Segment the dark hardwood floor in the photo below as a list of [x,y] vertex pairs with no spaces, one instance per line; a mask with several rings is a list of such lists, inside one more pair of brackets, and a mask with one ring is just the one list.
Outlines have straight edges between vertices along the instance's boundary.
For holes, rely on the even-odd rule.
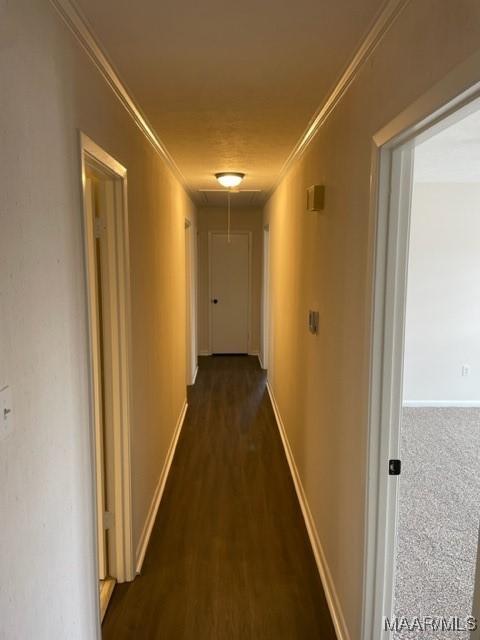
[[189,390],[189,407],[145,560],[142,574],[131,584],[117,585],[103,624],[103,640],[334,640],[335,635],[265,384],[265,374],[254,357],[240,356],[201,357],[196,385]]

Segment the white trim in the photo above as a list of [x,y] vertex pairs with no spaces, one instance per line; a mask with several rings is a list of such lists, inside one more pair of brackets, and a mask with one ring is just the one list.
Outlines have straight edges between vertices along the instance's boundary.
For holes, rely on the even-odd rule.
[[163,494],[175,452],[187,412],[188,405],[185,401],[175,428],[162,471],[159,478],[146,519],[137,547],[136,554],[136,573],[140,574],[151,535]]
[[[111,297],[112,339],[112,389],[114,416],[113,420],[114,514],[114,542],[110,556],[116,582],[134,580],[132,509],[131,449],[130,440],[131,372],[130,362],[131,346],[131,314],[130,269],[128,221],[127,169],[80,131],[79,139],[81,170],[86,290],[89,340],[90,406],[92,472],[94,493],[92,501],[95,532],[94,540],[98,541],[98,530],[99,523],[97,495],[97,434],[100,417],[97,393],[99,377],[97,350],[98,328],[97,324],[96,293],[95,233],[91,207],[86,195],[87,181],[87,166],[94,167],[111,179],[110,199],[106,214],[110,250],[108,256]],[[98,594],[99,568],[98,542],[97,541],[94,556],[95,593]],[[99,622],[101,614],[99,596],[95,604]]]
[[270,227],[268,223],[263,227],[262,240],[262,276],[261,299],[261,352],[262,356],[261,365],[266,371],[269,367],[270,329]]
[[195,385],[196,380],[199,369],[199,367],[197,364],[193,377],[192,382],[192,386]]
[[191,194],[184,176],[168,151],[148,121],[146,117],[133,97],[127,89],[114,66],[100,45],[99,40],[94,34],[86,19],[71,0],[49,0],[93,62],[126,110],[156,151],[160,155],[191,197]]
[[[252,266],[253,258],[253,235],[251,231],[241,230],[233,231],[229,235],[247,235],[248,239],[248,307],[247,311],[248,323],[247,354],[252,355],[257,355],[257,351],[251,353],[250,349],[253,323],[252,320],[253,302],[252,298],[253,292],[252,280],[253,276],[253,270]],[[208,341],[209,347],[208,352],[200,352],[200,355],[212,355],[212,312],[211,304],[212,294],[211,288],[212,272],[212,262],[211,258],[212,240],[212,235],[226,235],[226,230],[208,230]]]
[[379,401],[378,480],[378,500],[382,504],[381,529],[378,533],[378,544],[377,569],[382,576],[383,588],[376,591],[373,602],[373,620],[377,621],[377,629],[368,640],[387,636],[392,637],[378,623],[384,616],[392,616],[395,566],[393,550],[396,538],[398,491],[398,477],[389,477],[386,472],[389,458],[400,458],[400,436],[403,378],[404,324],[406,309],[407,270],[413,163],[413,144],[409,142],[388,152],[384,160],[390,171],[389,184],[391,194],[385,210],[387,227],[384,238],[386,251],[381,255],[382,267],[380,276],[384,289],[382,314],[383,319],[381,359],[382,369],[378,373],[378,388],[382,390]]
[[355,53],[351,61],[335,85],[332,91],[327,98],[319,107],[313,116],[304,132],[289,155],[281,169],[280,173],[273,186],[267,193],[267,198],[271,195],[283,179],[293,164],[300,158],[328,118],[333,112],[350,86],[354,81],[387,32],[410,0],[388,0],[377,16],[366,36]]
[[[397,353],[403,339],[402,302],[391,298],[396,289],[393,281],[387,282],[387,254],[393,267],[392,257],[397,242],[405,243],[408,226],[404,225],[396,234],[388,224],[389,219],[398,220],[398,216],[390,214],[390,204],[397,196],[390,197],[392,189],[397,188],[400,165],[395,168],[395,156],[401,147],[406,149],[410,141],[426,138],[452,118],[458,117],[459,109],[472,109],[471,103],[480,96],[480,52],[477,52],[451,71],[439,82],[373,136],[372,144],[371,193],[370,201],[369,232],[370,253],[369,266],[373,292],[369,314],[370,333],[368,340],[370,370],[369,374],[368,435],[366,498],[362,640],[378,640],[383,636],[381,621],[391,597],[394,567],[390,545],[394,535],[395,521],[395,496],[396,482],[385,482],[388,459],[398,448],[398,435],[392,427],[394,416],[402,402],[398,366],[395,373],[396,380],[392,379],[393,368],[386,359]],[[397,272],[401,279],[405,277],[405,265],[399,265]],[[388,354],[384,344],[389,344]]]
[[265,370],[265,368],[262,361],[261,355],[259,352],[257,355],[258,359],[261,369]]
[[199,352],[199,356],[210,356],[213,354],[208,350],[200,350]]
[[197,236],[196,229],[189,218],[185,218],[185,273],[186,305],[185,309],[186,313],[186,364],[186,385],[189,386],[193,385],[195,380],[195,369],[198,368],[197,355],[197,262],[198,264],[196,245]]
[[257,350],[252,350],[254,351],[249,351],[248,354],[249,356],[260,357],[259,351]]
[[319,574],[338,640],[351,640],[330,570],[319,538],[314,519],[309,507],[308,503],[289,443],[287,435],[272,388],[268,381],[266,385],[276,420],[298,499],[300,505]]
[[403,402],[403,406],[408,408],[423,407],[430,407],[435,408],[450,407],[454,408],[455,407],[480,407],[480,400],[408,400]]

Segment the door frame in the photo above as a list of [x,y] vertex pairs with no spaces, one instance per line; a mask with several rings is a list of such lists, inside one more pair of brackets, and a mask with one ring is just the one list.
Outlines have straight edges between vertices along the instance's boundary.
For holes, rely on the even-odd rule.
[[[239,235],[246,235],[248,238],[248,306],[247,312],[248,316],[248,328],[247,353],[251,356],[251,348],[252,326],[252,236],[252,232],[239,230],[230,232],[230,236]],[[212,346],[213,342],[212,337],[212,312],[211,308],[212,290],[212,239],[213,235],[227,235],[226,230],[209,230],[208,233],[208,318],[208,353],[212,356]]]
[[263,260],[262,279],[262,324],[261,329],[262,333],[261,340],[261,345],[260,364],[264,370],[269,370],[270,348],[270,229],[269,224],[263,225],[263,234],[262,238],[263,242],[262,253]]
[[[373,136],[371,167],[368,268],[372,294],[366,323],[370,328],[366,354],[369,364],[368,438],[366,468],[365,529],[362,640],[384,640],[388,635],[383,629],[383,617],[391,614],[394,573],[394,543],[398,480],[388,476],[388,459],[398,454],[398,410],[402,402],[401,393],[402,365],[399,361],[403,346],[405,318],[405,291],[410,212],[407,198],[399,195],[411,168],[413,142],[428,138],[473,108],[476,101],[480,99],[480,53],[477,53],[453,70],[419,99]],[[474,611],[478,611],[479,590],[477,573]]]
[[[198,371],[197,334],[197,303],[196,270],[197,260],[195,227],[189,218],[185,218],[185,240],[186,258],[185,263],[186,271],[185,275],[186,291],[186,342],[187,360],[186,364],[187,368],[186,375],[187,386],[194,385]],[[187,255],[188,257],[188,270],[187,267]]]
[[[97,541],[97,498],[96,493],[98,468],[96,440],[98,428],[99,406],[96,389],[100,374],[99,365],[95,356],[96,340],[99,330],[94,299],[96,291],[95,232],[86,199],[86,170],[89,165],[111,178],[113,185],[113,195],[106,208],[108,238],[113,248],[109,255],[109,267],[110,289],[113,293],[109,309],[112,320],[112,374],[113,402],[116,412],[113,422],[114,442],[113,460],[115,483],[115,494],[114,498],[115,516],[112,529],[115,538],[113,563],[116,582],[132,581],[135,576],[132,522],[131,454],[130,431],[131,393],[131,310],[127,183],[127,170],[109,154],[81,131],[80,142],[85,266],[89,343],[90,395],[90,424],[93,491],[92,504],[94,531],[94,540]],[[98,593],[98,552],[94,553],[95,592]]]

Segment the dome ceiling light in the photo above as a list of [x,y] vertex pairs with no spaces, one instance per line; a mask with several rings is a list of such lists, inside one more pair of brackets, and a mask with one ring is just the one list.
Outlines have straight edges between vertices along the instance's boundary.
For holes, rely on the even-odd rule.
[[243,180],[246,174],[239,172],[220,172],[215,174],[215,177],[220,184],[222,186],[226,188],[236,188]]

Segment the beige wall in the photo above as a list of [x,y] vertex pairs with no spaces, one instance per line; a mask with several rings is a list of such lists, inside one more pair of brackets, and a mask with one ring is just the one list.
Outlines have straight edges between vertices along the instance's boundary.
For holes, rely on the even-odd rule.
[[[371,289],[369,243],[369,196],[372,135],[397,115],[455,66],[480,48],[480,6],[477,0],[461,0],[451,3],[440,0],[423,0],[409,3],[355,80],[304,156],[289,172],[267,204],[264,218],[270,225],[273,352],[271,358],[271,381],[349,630],[352,640],[359,640],[361,624],[367,434],[369,327]],[[326,184],[326,209],[322,214],[305,212],[305,189],[313,183]],[[308,333],[307,312],[312,306],[320,310],[320,333],[316,338]]]
[[[414,173],[410,228],[408,276],[405,329],[405,353],[403,377],[403,399],[405,403],[433,405],[451,405],[480,406],[480,338],[478,330],[480,323],[480,185],[476,183],[432,182],[417,182]],[[462,365],[470,366],[470,375],[462,376]]]
[[87,339],[78,128],[86,133],[128,169],[133,330],[133,398],[132,429],[134,540],[136,546],[185,397],[185,332],[177,330],[185,318],[184,266],[184,217],[196,217],[192,204],[51,6],[46,0],[0,1],[0,369],[0,388],[9,384],[13,390],[15,429],[11,436],[0,443],[0,575],[1,638],[92,640],[95,636],[94,604],[97,594],[93,569],[94,552],[90,444]]
[[[208,329],[209,315],[208,268],[208,232],[227,229],[227,213],[226,208],[200,208],[198,212],[198,326],[199,354],[208,353],[209,347],[209,333]],[[252,231],[252,296],[250,353],[258,354],[260,347],[260,325],[261,303],[263,235],[262,213],[261,209],[247,208],[243,209],[231,209],[231,231]]]

